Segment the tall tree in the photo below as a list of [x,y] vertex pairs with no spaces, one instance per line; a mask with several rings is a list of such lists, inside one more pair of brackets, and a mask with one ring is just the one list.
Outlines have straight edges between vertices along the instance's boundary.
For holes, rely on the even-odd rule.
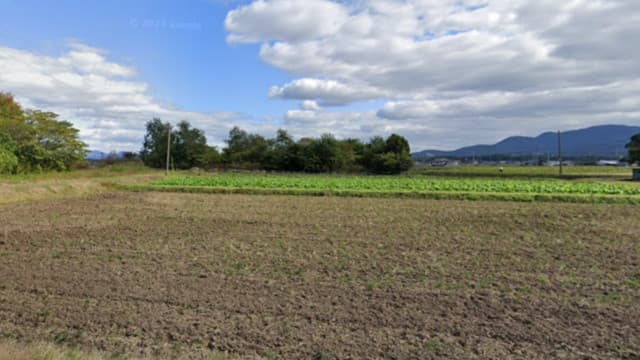
[[342,164],[342,159],[337,140],[330,134],[324,134],[318,139],[311,139],[303,148],[302,152],[304,159],[304,171],[311,172],[333,172],[339,170]]
[[[2,137],[3,161],[15,164],[14,158],[18,159],[16,166],[3,166],[5,173],[9,167],[14,172],[44,171],[53,170],[59,171],[68,170],[78,163],[83,161],[86,150],[86,144],[79,140],[78,131],[70,122],[59,120],[57,114],[50,112],[45,112],[37,110],[29,110],[23,111],[10,94],[0,93],[0,136]],[[14,156],[8,156],[10,151]]]
[[363,170],[362,162],[365,146],[360,140],[356,139],[346,139],[338,142],[338,146],[340,150],[340,154],[342,157],[341,164],[341,169],[348,172],[359,172]]
[[194,166],[203,167],[201,161],[208,151],[208,147],[206,143],[206,138],[203,131],[193,127],[186,121],[181,121],[178,125],[174,135],[175,146],[172,150],[176,168],[183,169],[188,169],[194,167]]
[[223,152],[223,161],[229,166],[248,168],[264,168],[268,157],[267,155],[271,146],[271,142],[257,134],[251,134],[235,126],[229,133],[228,139],[226,140],[227,146]]
[[22,118],[23,114],[21,106],[17,103],[12,95],[8,93],[0,92],[0,119],[5,122],[9,120],[17,120]]
[[409,170],[413,164],[410,154],[410,149],[408,141],[403,137],[396,134],[392,134],[385,140],[380,137],[373,137],[365,149],[363,159],[363,164],[368,171],[380,174],[396,174]]
[[410,154],[410,147],[407,139],[399,135],[395,134],[391,134],[386,141],[386,152],[391,152],[397,154]]
[[18,167],[18,159],[16,154],[17,144],[11,135],[16,132],[18,126],[24,130],[23,112],[20,105],[16,102],[11,94],[0,92],[0,173],[14,173]]
[[[144,139],[143,148],[140,153],[140,157],[145,165],[154,168],[162,168],[166,167],[166,158],[168,135],[171,128],[170,123],[163,123],[159,118],[155,118],[151,121],[147,122],[146,127],[146,133]],[[172,142],[176,142],[174,138]]]
[[174,166],[179,169],[189,169],[195,167],[210,167],[220,163],[220,156],[216,149],[207,145],[205,136],[202,130],[192,127],[190,123],[186,121],[180,121],[174,130],[170,123],[163,123],[158,117],[146,123],[146,132],[140,156],[145,165],[154,168],[166,168],[166,161],[167,145],[169,133],[171,130],[171,158]]
[[27,142],[33,140],[34,135],[34,130],[25,123],[24,113],[21,107],[15,100],[11,94],[0,92],[0,132],[14,141],[21,143]]
[[218,168],[222,163],[222,158],[216,147],[212,146],[206,146],[206,150],[197,158],[197,166],[207,169]]
[[279,129],[274,140],[270,142],[271,147],[268,152],[266,161],[267,163],[267,170],[292,171],[301,171],[303,167],[299,160],[298,151],[296,144],[292,137],[284,129]]
[[30,155],[34,157],[32,160],[40,168],[46,170],[55,170],[59,171],[68,170],[74,165],[84,160],[86,152],[86,144],[79,140],[78,134],[79,132],[70,122],[58,120],[58,115],[51,112],[44,112],[37,110],[27,110],[25,113],[25,122],[34,129],[35,135],[35,146],[29,148],[34,150]]

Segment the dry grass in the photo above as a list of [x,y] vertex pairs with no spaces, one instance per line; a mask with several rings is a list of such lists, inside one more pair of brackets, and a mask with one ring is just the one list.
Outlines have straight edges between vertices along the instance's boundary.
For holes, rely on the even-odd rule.
[[28,201],[69,197],[82,196],[104,192],[108,189],[100,184],[100,182],[95,180],[81,179],[83,180],[56,180],[10,184],[0,184],[0,204],[4,204]]
[[111,191],[109,184],[115,182],[126,184],[133,184],[142,182],[146,182],[156,179],[160,176],[154,171],[150,171],[145,174],[136,174],[116,175],[100,177],[83,176],[81,172],[74,177],[72,173],[68,178],[44,178],[36,180],[31,179],[18,181],[14,180],[0,179],[0,205],[5,204],[52,199],[71,198],[103,193]]
[[70,349],[50,343],[41,342],[32,344],[20,344],[14,341],[0,342],[0,360],[111,360],[118,359],[141,360],[188,360],[192,359],[211,360],[229,360],[237,358],[221,353],[212,353],[196,355],[181,355],[161,356],[155,357],[151,356],[139,357],[126,356],[119,354],[109,354],[92,351],[93,352],[74,349]]
[[21,344],[14,342],[0,342],[0,360],[105,360],[106,356],[96,353],[84,352],[77,350],[64,349],[55,345],[46,343],[38,343],[29,345]]

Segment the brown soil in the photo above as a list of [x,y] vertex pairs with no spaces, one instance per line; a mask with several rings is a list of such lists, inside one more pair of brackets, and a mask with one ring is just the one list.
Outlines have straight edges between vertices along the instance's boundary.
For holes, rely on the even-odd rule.
[[242,357],[327,358],[582,358],[640,358],[640,246],[638,206],[434,201],[416,200],[139,193],[108,193],[90,197],[0,206],[0,339],[24,342],[46,341],[127,356],[155,354],[202,357],[210,353],[228,352]]

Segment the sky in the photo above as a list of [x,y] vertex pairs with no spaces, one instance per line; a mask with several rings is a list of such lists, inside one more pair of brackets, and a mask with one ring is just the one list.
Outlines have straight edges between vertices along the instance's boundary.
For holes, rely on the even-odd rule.
[[175,124],[182,119],[205,131],[209,143],[220,147],[233,125],[271,137],[282,127],[298,138],[331,133],[340,138],[369,138],[397,133],[407,137],[413,150],[434,149],[446,150],[481,143],[493,143],[511,135],[534,136],[546,131],[573,129],[602,124],[640,125],[640,0],[259,0],[39,0],[0,0],[0,91],[11,92],[24,107],[54,111],[80,129],[80,136],[92,150],[140,150],[146,122],[155,117]]

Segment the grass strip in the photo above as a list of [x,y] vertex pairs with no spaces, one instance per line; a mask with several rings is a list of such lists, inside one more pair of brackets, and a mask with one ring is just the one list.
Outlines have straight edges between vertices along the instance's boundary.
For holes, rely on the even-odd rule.
[[640,196],[600,195],[568,194],[505,193],[440,191],[417,192],[407,191],[386,191],[352,190],[308,189],[262,188],[257,188],[241,187],[243,188],[200,186],[176,186],[141,184],[111,184],[115,189],[137,192],[171,192],[194,193],[229,194],[276,195],[317,196],[357,197],[376,198],[403,198],[449,200],[492,201],[540,202],[578,203],[601,204],[629,204],[640,205]]

